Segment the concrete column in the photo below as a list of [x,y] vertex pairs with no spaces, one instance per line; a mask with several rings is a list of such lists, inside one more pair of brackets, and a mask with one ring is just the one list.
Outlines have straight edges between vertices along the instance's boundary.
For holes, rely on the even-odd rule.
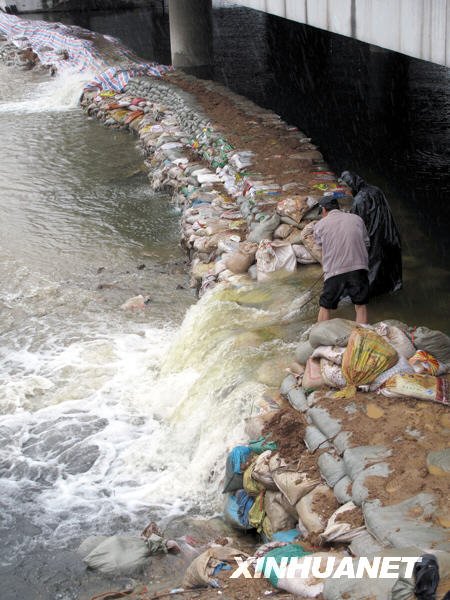
[[212,0],[169,0],[169,16],[172,63],[175,67],[179,67],[190,71],[209,67],[212,63],[213,52],[212,47]]

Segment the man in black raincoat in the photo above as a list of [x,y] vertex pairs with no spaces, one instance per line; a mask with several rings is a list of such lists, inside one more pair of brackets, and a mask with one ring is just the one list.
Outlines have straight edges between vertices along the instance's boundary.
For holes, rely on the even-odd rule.
[[367,184],[359,175],[345,170],[341,175],[341,180],[350,187],[354,200],[350,211],[363,219],[370,239],[369,258],[369,293],[371,297],[399,290],[402,286],[402,273],[401,242],[400,235],[384,193],[378,187]]

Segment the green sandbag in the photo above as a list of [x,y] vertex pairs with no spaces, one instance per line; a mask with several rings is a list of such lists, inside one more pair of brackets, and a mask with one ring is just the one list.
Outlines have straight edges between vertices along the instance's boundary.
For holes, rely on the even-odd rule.
[[266,441],[266,437],[261,436],[258,440],[249,442],[248,446],[253,452],[257,454],[261,454],[268,450],[273,451],[277,450],[277,446],[276,442],[270,441]]

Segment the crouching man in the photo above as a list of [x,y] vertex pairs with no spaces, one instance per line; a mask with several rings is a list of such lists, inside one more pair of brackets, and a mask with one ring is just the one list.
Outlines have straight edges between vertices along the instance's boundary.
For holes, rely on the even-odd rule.
[[336,309],[341,298],[349,296],[355,307],[357,323],[364,324],[368,322],[367,306],[369,294],[368,265],[368,255],[369,237],[363,219],[357,215],[342,212],[336,199],[330,196],[324,196],[319,203],[322,209],[322,218],[313,231],[316,242],[322,247],[322,263],[324,275],[324,287],[319,302],[320,307],[318,321],[325,321],[330,319],[330,311]]

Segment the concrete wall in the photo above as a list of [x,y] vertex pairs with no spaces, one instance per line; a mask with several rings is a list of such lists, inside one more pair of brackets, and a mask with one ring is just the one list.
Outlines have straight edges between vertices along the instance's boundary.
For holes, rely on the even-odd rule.
[[450,0],[225,0],[231,4],[236,4],[262,11],[336,33],[352,37],[364,42],[440,64],[450,66],[450,44],[447,40],[450,17]]

